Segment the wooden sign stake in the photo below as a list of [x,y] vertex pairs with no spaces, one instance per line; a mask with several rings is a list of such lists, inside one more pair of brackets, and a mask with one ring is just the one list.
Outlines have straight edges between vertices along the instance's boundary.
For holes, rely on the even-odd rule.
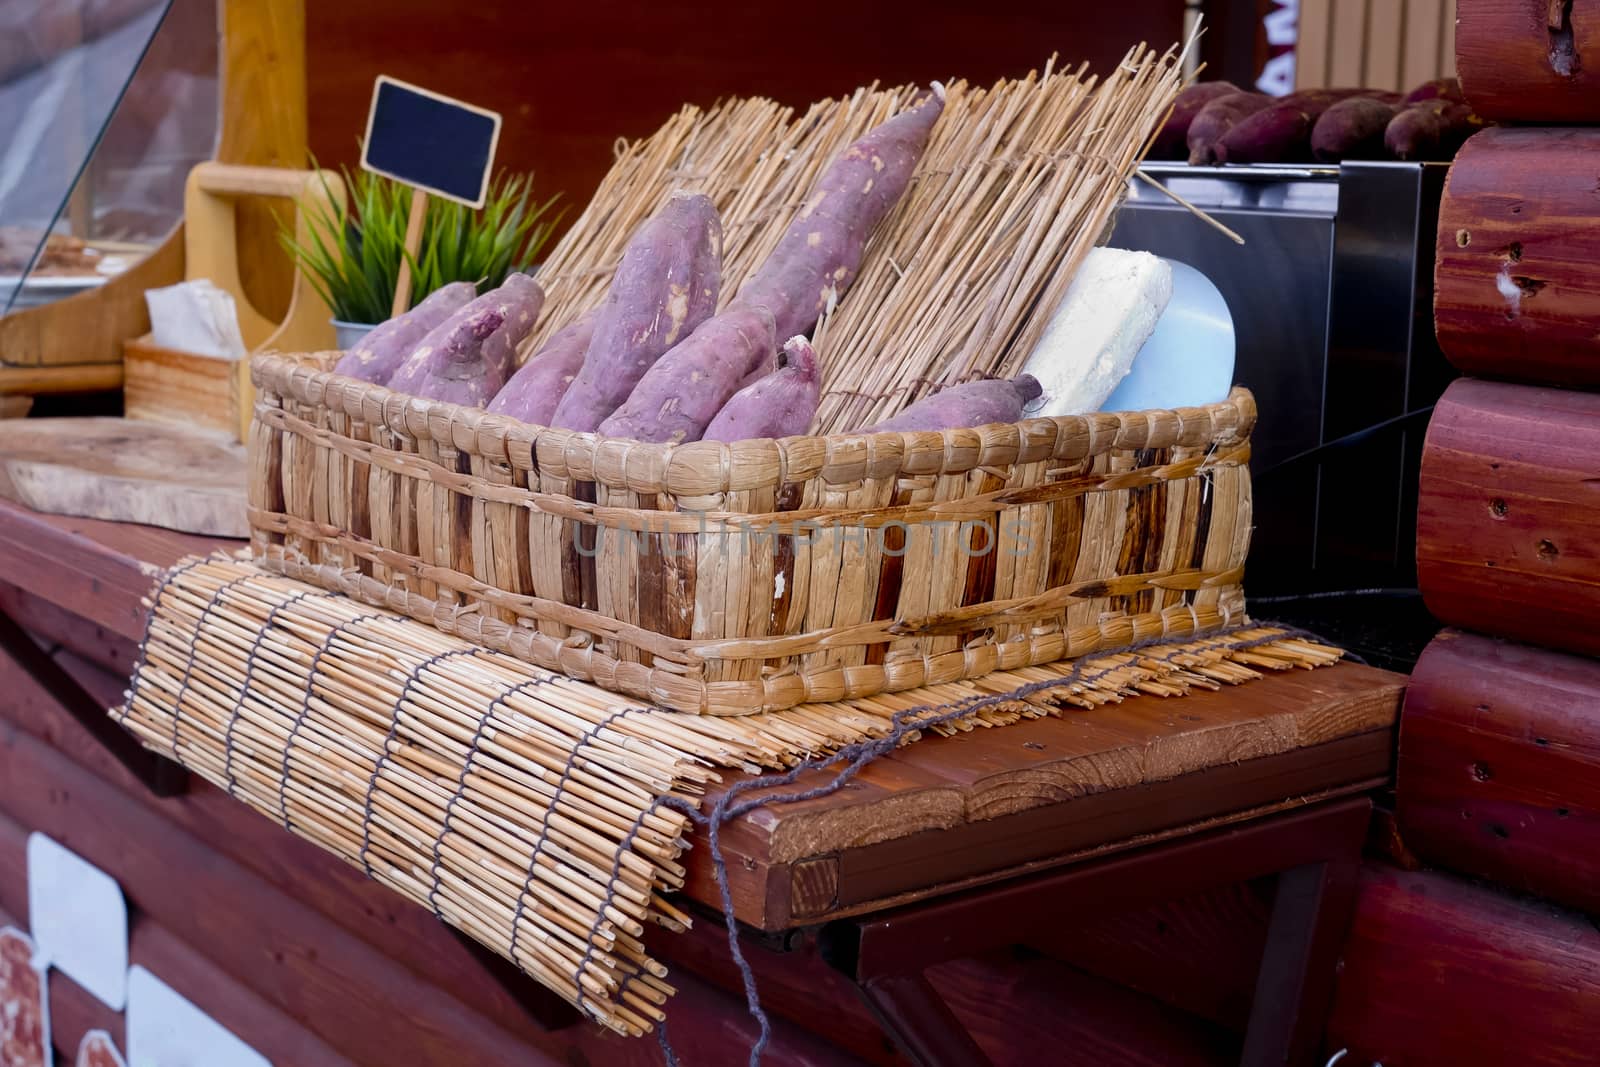
[[411,186],[412,192],[404,244],[404,255],[398,267],[391,319],[408,311],[414,281],[411,262],[418,255],[430,195],[477,210],[484,206],[502,119],[498,114],[380,74],[376,80],[362,148],[361,168]]
[[404,246],[405,255],[400,262],[391,317],[396,317],[408,310],[412,282],[411,261],[419,252],[428,199],[427,191],[413,186]]

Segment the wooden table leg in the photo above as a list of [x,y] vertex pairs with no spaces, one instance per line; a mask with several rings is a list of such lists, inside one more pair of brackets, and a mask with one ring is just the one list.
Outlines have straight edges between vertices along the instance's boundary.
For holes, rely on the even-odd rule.
[[1314,1062],[1330,1006],[1336,961],[1354,912],[1359,864],[1354,857],[1301,866],[1280,874],[1265,950],[1261,963],[1241,1061],[1244,1067],[1297,1067]]
[[923,1067],[989,1067],[990,1061],[933,987],[920,972],[882,976],[856,986],[863,999],[885,1032],[911,1061]]

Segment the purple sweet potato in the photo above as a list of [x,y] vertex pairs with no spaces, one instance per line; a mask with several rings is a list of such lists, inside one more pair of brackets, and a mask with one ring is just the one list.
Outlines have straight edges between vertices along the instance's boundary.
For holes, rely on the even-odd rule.
[[486,408],[491,413],[502,414],[533,425],[548,425],[560,400],[581,368],[593,334],[596,312],[591,311],[557,332],[514,373]]
[[1294,92],[1280,98],[1278,103],[1292,103],[1306,107],[1318,115],[1332,105],[1347,100],[1357,98],[1370,98],[1397,105],[1401,98],[1399,93],[1387,90],[1363,88],[1309,88]]
[[934,431],[1019,421],[1024,415],[1024,408],[1042,394],[1041,385],[1030,375],[1024,374],[1015,379],[986,379],[953,386],[917,402],[891,418],[868,428],[862,432],[908,431]]
[[832,296],[842,296],[853,281],[869,237],[902,196],[925,149],[934,124],[944,108],[944,89],[936,84],[931,92],[914,106],[874,128],[836,157],[819,177],[797,217],[791,223],[768,258],[741,286],[734,303],[767,307],[773,315],[778,338],[808,333]]
[[341,357],[333,372],[381,385],[386,384],[411,352],[425,336],[473,299],[476,288],[469,282],[454,282],[435,290],[410,310],[377,326]]
[[501,312],[504,318],[503,325],[484,343],[484,360],[496,367],[495,376],[503,383],[516,368],[516,349],[532,330],[537,320],[544,301],[543,289],[528,275],[520,272],[509,275],[501,286],[480,298]]
[[1237,123],[1216,143],[1215,154],[1220,163],[1270,163],[1290,161],[1309,156],[1311,134],[1315,120],[1309,107],[1301,104],[1284,102],[1258,111]]
[[1169,116],[1154,140],[1148,157],[1157,160],[1182,160],[1188,155],[1187,140],[1189,130],[1194,120],[1207,104],[1218,98],[1240,92],[1238,87],[1226,81],[1195,82],[1180,93]]
[[1337,162],[1343,159],[1377,159],[1385,157],[1384,135],[1397,110],[1392,104],[1370,97],[1354,97],[1339,102],[1329,107],[1316,122],[1311,135],[1312,153],[1318,161]]
[[1253,92],[1239,92],[1219,97],[1205,105],[1191,122],[1187,136],[1190,164],[1210,164],[1218,162],[1215,146],[1233,126],[1253,114],[1272,105],[1276,99],[1265,94]]
[[786,342],[783,349],[782,368],[763,377],[734,394],[706,428],[702,439],[727,442],[762,438],[776,438],[804,434],[815,417],[820,399],[821,377],[814,350],[805,336],[797,335]]
[[1470,106],[1453,102],[1442,97],[1415,104],[1400,111],[1389,124],[1385,132],[1385,145],[1395,159],[1405,161],[1446,161],[1452,159],[1465,140],[1485,125],[1483,119],[1474,113]]
[[505,314],[493,306],[474,308],[470,305],[428,335],[392,379],[390,388],[409,395],[476,407],[483,407],[500,387],[503,381],[494,379],[494,368],[484,357],[485,342],[505,323]]
[[566,429],[591,431],[626,400],[654,363],[715,313],[720,291],[722,233],[719,217],[710,199],[701,194],[677,193],[632,235],[596,320],[593,336],[580,372],[558,404],[550,424]]
[[697,440],[751,370],[776,348],[772,312],[764,306],[735,306],[708,320],[654,364],[641,379],[624,405],[602,422],[598,431],[603,435],[652,442],[682,443]]
[[1447,77],[1432,80],[1416,87],[1404,96],[1401,102],[1402,106],[1408,106],[1412,104],[1435,99],[1442,99],[1465,104],[1465,99],[1457,79],[1453,77]]

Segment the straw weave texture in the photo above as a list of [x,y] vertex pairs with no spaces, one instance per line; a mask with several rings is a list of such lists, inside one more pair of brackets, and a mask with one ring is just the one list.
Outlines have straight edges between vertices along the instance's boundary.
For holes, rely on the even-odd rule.
[[[125,707],[113,714],[147,746],[176,760],[302,837],[326,848],[504,956],[608,1027],[629,1035],[647,1032],[659,1021],[672,990],[664,967],[646,953],[641,937],[648,922],[680,930],[690,918],[664,895],[683,885],[688,809],[725,771],[777,769],[889,732],[898,717],[916,726],[955,709],[940,733],[1001,725],[1150,692],[1170,695],[1258,678],[1257,668],[1309,667],[1336,662],[1340,652],[1263,627],[1095,658],[1076,667],[1029,668],[863,702],[805,707],[739,718],[720,718],[643,708],[600,689],[484,649],[395,615],[232,559],[188,560],[165,577],[155,593],[145,646]],[[963,710],[977,696],[989,705],[969,715]]]

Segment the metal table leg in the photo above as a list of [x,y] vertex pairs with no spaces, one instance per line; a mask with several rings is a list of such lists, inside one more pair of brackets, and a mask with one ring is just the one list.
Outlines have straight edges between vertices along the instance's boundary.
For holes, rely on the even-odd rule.
[[1331,1004],[1335,965],[1355,908],[1359,864],[1349,859],[1299,867],[1280,874],[1265,949],[1259,972],[1241,1063],[1249,1067],[1278,1067],[1313,1063]]

